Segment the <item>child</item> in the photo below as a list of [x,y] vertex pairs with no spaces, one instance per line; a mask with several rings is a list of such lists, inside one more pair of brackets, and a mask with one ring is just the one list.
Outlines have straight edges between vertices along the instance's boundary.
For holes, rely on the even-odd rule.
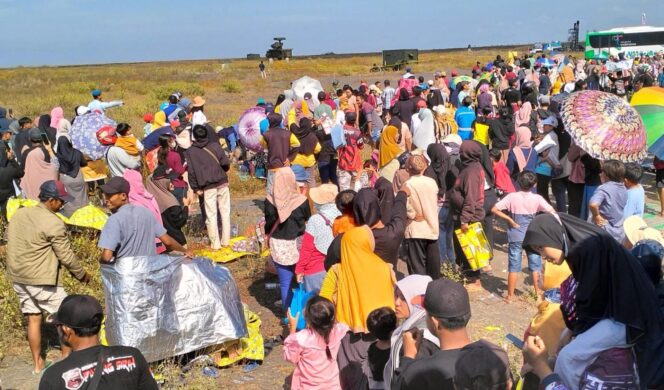
[[334,236],[336,236],[343,233],[351,228],[355,227],[355,222],[354,218],[353,205],[354,198],[356,193],[352,190],[346,190],[339,192],[335,199],[335,203],[342,215],[334,219],[332,227]]
[[589,204],[589,209],[592,216],[592,220],[597,226],[601,227],[621,244],[624,240],[624,231],[623,227],[624,215],[624,211],[627,201],[627,191],[624,184],[625,172],[625,165],[621,162],[617,160],[607,160],[602,163],[602,168],[601,177],[603,184],[599,186],[591,198]]
[[307,302],[304,311],[307,327],[296,333],[296,329],[299,315],[294,318],[288,312],[290,335],[284,340],[283,353],[284,359],[296,365],[292,378],[291,388],[295,390],[312,389],[341,389],[339,377],[339,370],[336,359],[342,339],[349,329],[346,325],[335,322],[335,307],[329,300],[319,296],[314,296]]
[[501,150],[493,148],[489,150],[489,154],[492,160],[492,165],[495,178],[495,183],[499,198],[507,194],[515,192],[515,189],[510,176],[509,170],[505,164],[505,163],[501,161],[502,154]]
[[369,331],[377,340],[369,346],[367,357],[371,374],[369,381],[369,390],[380,389],[384,389],[383,372],[391,353],[391,337],[393,332],[396,328],[397,320],[395,311],[388,307],[384,307],[373,310],[368,316],[367,321],[367,326]]
[[[508,232],[508,292],[505,300],[508,304],[514,297],[518,273],[522,268],[522,242],[530,222],[538,212],[554,213],[554,208],[539,195],[530,191],[537,183],[537,177],[532,171],[524,170],[517,176],[517,182],[521,191],[509,194],[504,198],[495,204],[491,210],[493,214],[506,221],[509,225]],[[539,283],[542,266],[541,256],[533,253],[527,253],[528,267],[532,273],[535,292],[539,297],[540,292]],[[500,210],[507,210],[509,215],[505,214]]]
[[639,183],[643,175],[643,170],[639,164],[635,163],[627,163],[625,166],[625,174],[624,183],[627,190],[627,202],[624,211],[624,217],[627,218],[633,215],[643,217],[645,204],[645,195],[644,188]]
[[116,133],[119,135],[114,146],[121,148],[128,154],[133,157],[138,158],[139,154],[144,148],[140,141],[138,141],[134,135],[130,133],[132,127],[126,123],[120,123],[116,128]]
[[154,119],[153,115],[149,113],[146,113],[143,117],[144,122],[146,123],[143,129],[144,131],[144,137],[148,136],[151,133],[152,129],[152,123]]

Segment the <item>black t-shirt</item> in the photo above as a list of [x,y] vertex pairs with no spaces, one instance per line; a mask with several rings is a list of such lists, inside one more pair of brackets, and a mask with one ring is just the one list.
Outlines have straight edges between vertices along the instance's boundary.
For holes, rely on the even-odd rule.
[[400,367],[396,371],[392,386],[392,390],[447,390],[445,389],[454,390],[453,380],[455,373],[455,365],[461,349],[456,349],[452,350],[439,350],[434,354],[426,358],[415,360],[403,357]]
[[118,389],[127,390],[135,389],[142,390],[154,390],[158,389],[157,383],[150,373],[148,365],[143,355],[136,348],[121,346],[104,347],[100,346],[96,346],[73,352],[64,360],[56,363],[45,371],[39,385],[39,390],[60,389],[66,389],[87,390],[95,371],[100,352],[103,347],[106,358],[103,373],[97,389],[104,390]]
[[383,371],[388,360],[389,360],[391,349],[389,348],[384,350],[377,347],[376,341],[369,346],[368,353],[368,360],[369,366],[373,380],[377,382],[383,382]]

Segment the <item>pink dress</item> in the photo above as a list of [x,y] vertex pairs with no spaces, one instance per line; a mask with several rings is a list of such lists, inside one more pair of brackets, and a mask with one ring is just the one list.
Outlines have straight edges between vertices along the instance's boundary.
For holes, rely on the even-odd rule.
[[296,365],[292,378],[291,389],[295,390],[324,389],[336,390],[341,388],[339,378],[339,371],[336,359],[340,346],[341,341],[349,329],[345,324],[336,323],[329,336],[329,347],[333,358],[328,360],[325,350],[326,345],[322,337],[312,330],[304,329],[287,337],[284,342],[283,355],[284,359]]

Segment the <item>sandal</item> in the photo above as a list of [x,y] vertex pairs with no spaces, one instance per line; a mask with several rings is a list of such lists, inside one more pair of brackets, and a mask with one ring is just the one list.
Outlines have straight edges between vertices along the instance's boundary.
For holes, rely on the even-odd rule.
[[31,374],[36,376],[39,375],[41,376],[49,367],[53,365],[54,362],[52,361],[45,361],[45,363],[44,367],[41,371],[37,372],[33,370]]

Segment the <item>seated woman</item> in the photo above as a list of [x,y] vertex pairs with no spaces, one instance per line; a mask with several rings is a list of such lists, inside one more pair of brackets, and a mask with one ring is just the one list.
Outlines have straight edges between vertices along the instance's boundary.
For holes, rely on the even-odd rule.
[[161,165],[155,169],[154,173],[146,181],[146,187],[147,191],[153,194],[159,209],[164,227],[169,235],[181,245],[186,245],[186,237],[181,228],[186,225],[188,217],[188,207],[190,200],[184,197],[184,206],[181,206],[177,199],[172,193],[173,183],[178,177],[178,173],[173,171],[169,172],[165,165]]
[[566,325],[573,340],[563,347],[558,356],[554,370],[570,388],[577,388],[584,371],[597,357],[600,352],[613,348],[628,348],[656,341],[663,330],[661,314],[656,310],[658,303],[655,289],[638,262],[628,251],[602,229],[579,219],[565,214],[543,214],[535,217],[529,226],[522,245],[526,250],[539,253],[546,261],[559,265],[566,261],[573,275],[561,284],[561,307]]

